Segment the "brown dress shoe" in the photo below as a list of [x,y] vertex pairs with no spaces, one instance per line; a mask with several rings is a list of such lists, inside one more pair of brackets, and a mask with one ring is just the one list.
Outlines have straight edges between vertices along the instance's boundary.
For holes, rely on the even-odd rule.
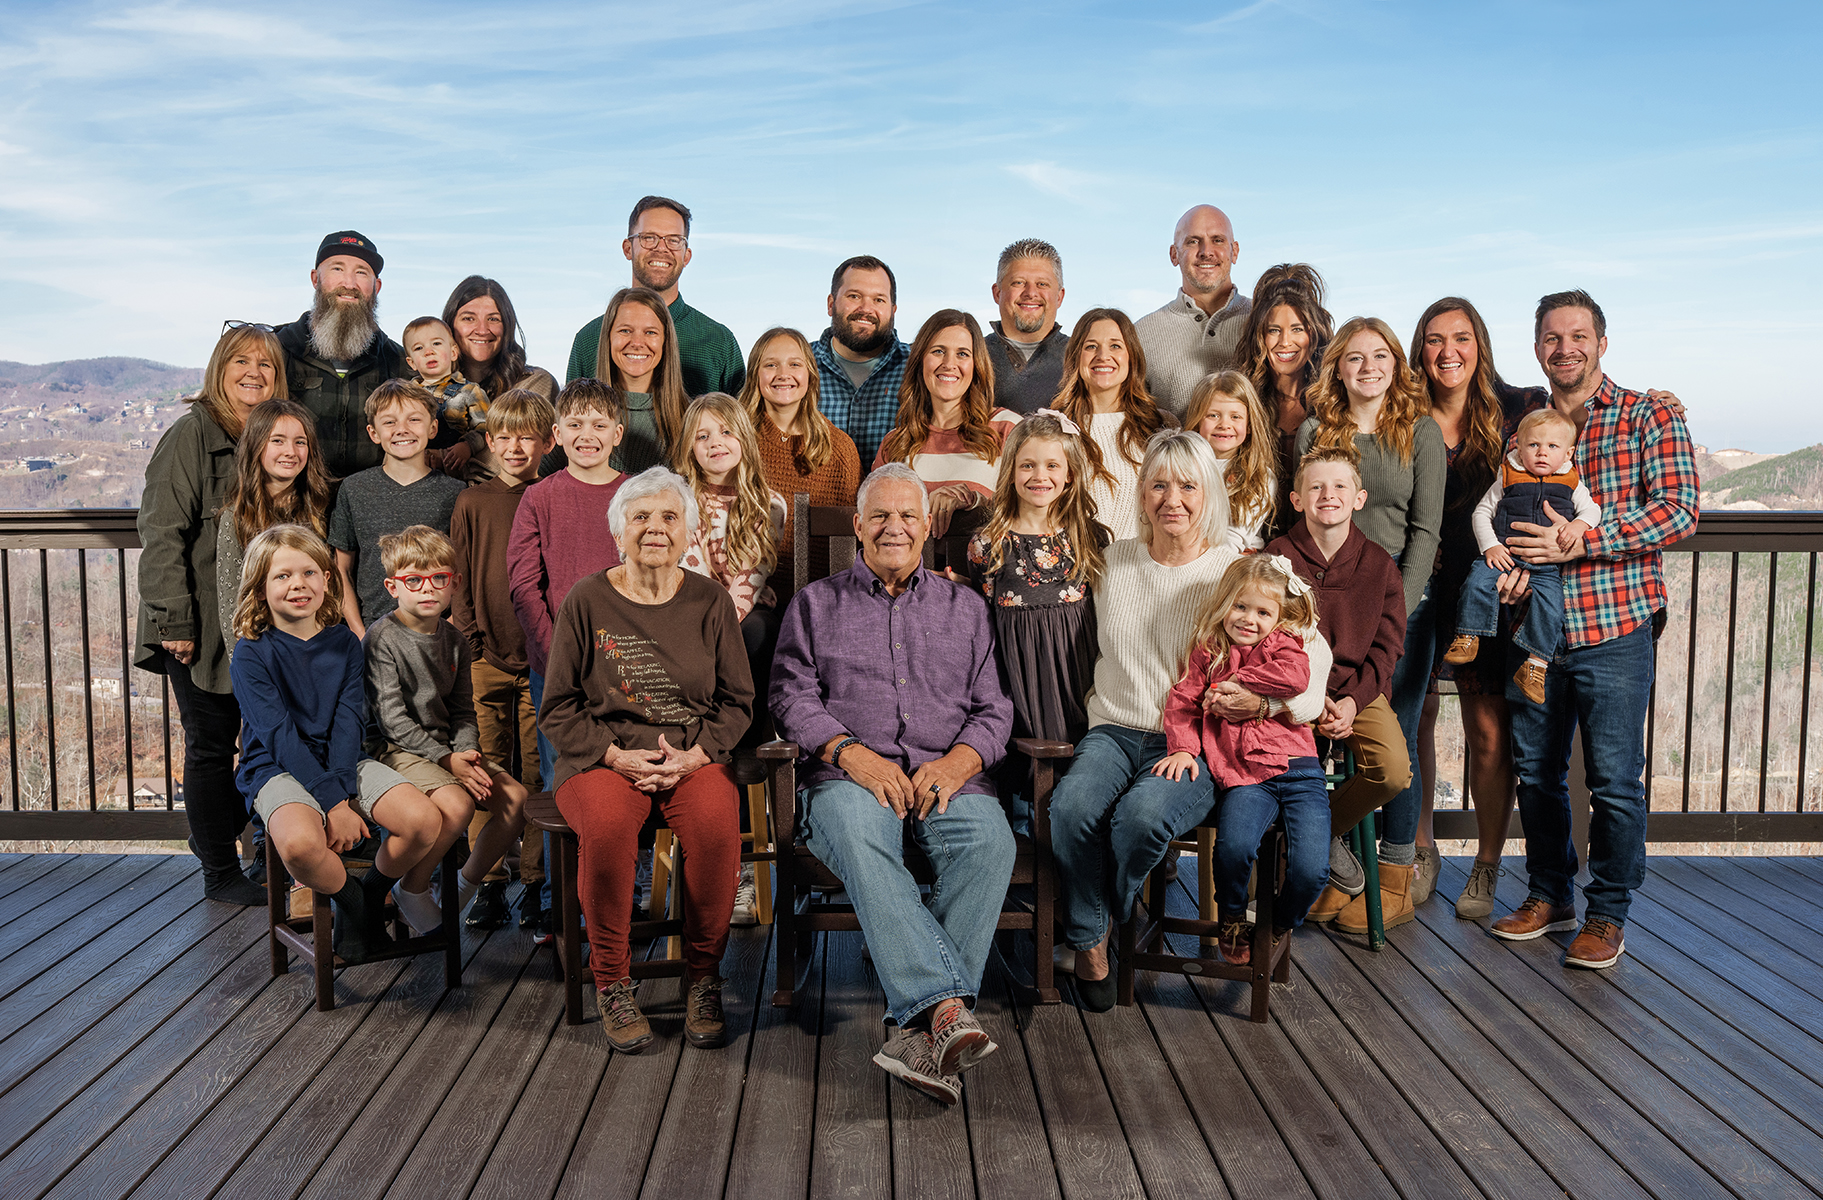
[[1327,883],[1307,915],[1306,920],[1321,924],[1333,921],[1340,912],[1347,907],[1353,898],[1332,884]]
[[1582,926],[1578,935],[1572,942],[1565,956],[1565,965],[1596,969],[1603,969],[1614,965],[1624,951],[1623,924],[1599,918],[1589,918]]
[[1479,637],[1472,635],[1457,635],[1450,644],[1445,656],[1445,663],[1461,665],[1474,661],[1479,651]]
[[[1383,928],[1390,928],[1414,920],[1415,910],[1411,894],[1414,866],[1389,863],[1383,860],[1379,864],[1382,918]],[[1335,919],[1335,928],[1349,933],[1364,934],[1370,931],[1365,890],[1361,895],[1353,898]]]
[[1543,705],[1546,699],[1545,686],[1547,667],[1545,663],[1528,658],[1521,666],[1513,678],[1515,682],[1529,701],[1537,705]]
[[1547,933],[1577,929],[1574,904],[1552,905],[1539,897],[1530,897],[1513,913],[1495,922],[1491,928],[1493,934],[1506,940],[1517,941],[1533,940]]

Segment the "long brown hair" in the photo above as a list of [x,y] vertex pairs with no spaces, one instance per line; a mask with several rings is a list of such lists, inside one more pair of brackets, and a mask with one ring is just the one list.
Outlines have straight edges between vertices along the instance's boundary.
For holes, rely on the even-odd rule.
[[1134,325],[1122,310],[1111,308],[1096,308],[1085,311],[1076,323],[1064,349],[1064,377],[1050,407],[1062,413],[1084,431],[1083,441],[1092,477],[1112,485],[1115,481],[1094,438],[1088,435],[1095,414],[1079,364],[1084,342],[1097,321],[1110,321],[1116,325],[1129,356],[1129,371],[1119,390],[1118,406],[1123,416],[1117,443],[1122,456],[1137,470],[1151,436],[1175,422],[1158,408],[1146,388],[1147,362]]
[[[682,421],[683,434],[670,449],[673,468],[689,482],[696,494],[699,510],[707,513],[707,480],[693,450],[696,430],[705,414],[719,418],[736,437],[742,457],[733,474],[734,496],[729,505],[724,546],[730,570],[741,573],[759,570],[769,574],[777,564],[777,542],[770,518],[772,495],[761,470],[757,437],[752,420],[736,398],[723,392],[710,392],[696,398],[689,404]],[[707,534],[706,520],[698,535]]]
[[[321,453],[314,418],[303,406],[287,399],[272,399],[253,408],[236,446],[235,475],[223,500],[222,515],[233,519],[236,539],[244,546],[270,526],[285,523],[308,525],[320,535],[326,534],[326,518],[330,494],[330,478]],[[276,498],[268,490],[269,478],[262,463],[266,445],[279,421],[289,418],[299,422],[307,441],[307,458],[304,470]]]
[[1318,272],[1306,263],[1278,264],[1264,272],[1255,286],[1255,297],[1240,339],[1235,366],[1249,377],[1269,410],[1277,414],[1276,378],[1266,346],[1266,329],[1272,312],[1281,305],[1290,307],[1311,337],[1310,353],[1299,380],[1300,398],[1307,399],[1320,360],[1332,337],[1333,319],[1325,307],[1325,284]]
[[980,535],[988,549],[987,572],[998,572],[1004,563],[1008,534],[1018,515],[1020,502],[1015,481],[1018,453],[1028,441],[1053,440],[1061,443],[1070,474],[1064,493],[1051,506],[1076,560],[1069,579],[1093,587],[1098,585],[1105,565],[1104,549],[1112,540],[1112,533],[1097,518],[1097,506],[1088,484],[1089,470],[1085,445],[1089,439],[1071,431],[1059,413],[1041,410],[1024,418],[1008,435],[1001,457],[990,517]]
[[1224,661],[1232,645],[1224,625],[1227,614],[1242,591],[1251,586],[1278,597],[1280,608],[1279,629],[1286,629],[1297,636],[1306,637],[1317,629],[1318,616],[1314,595],[1307,586],[1294,593],[1290,575],[1278,564],[1286,562],[1280,555],[1252,554],[1240,557],[1227,569],[1200,609],[1179,669],[1180,675],[1187,669],[1190,656],[1199,648],[1206,648],[1216,662]]
[[234,632],[241,638],[250,640],[260,636],[272,625],[270,608],[266,600],[266,578],[276,551],[282,548],[298,550],[309,556],[325,576],[325,598],[316,615],[318,628],[327,628],[342,622],[342,582],[334,562],[334,555],[322,537],[306,526],[295,524],[280,524],[267,529],[254,538],[247,548],[233,621]]
[[[498,396],[519,382],[526,374],[527,353],[513,306],[504,289],[497,281],[476,274],[467,277],[457,284],[445,304],[441,318],[456,341],[458,364],[466,378],[480,386],[488,396]],[[465,345],[456,333],[455,319],[459,309],[482,297],[493,299],[502,319],[500,344],[493,358],[482,369],[468,357]]]
[[1378,414],[1373,436],[1381,446],[1396,451],[1402,463],[1410,463],[1417,421],[1429,414],[1428,394],[1410,366],[1403,348],[1387,323],[1376,317],[1355,317],[1344,323],[1326,349],[1316,379],[1309,392],[1309,409],[1319,423],[1311,447],[1320,449],[1352,443],[1358,429],[1349,414],[1349,399],[1337,371],[1349,342],[1360,333],[1373,333],[1385,342],[1394,360],[1392,379]]
[[806,365],[807,389],[798,409],[798,417],[805,431],[802,435],[793,435],[791,446],[795,467],[800,475],[809,476],[821,469],[834,453],[833,425],[820,411],[820,373],[812,346],[804,334],[795,328],[775,327],[766,331],[754,342],[747,359],[745,379],[739,401],[750,416],[756,432],[766,417],[764,400],[761,395],[757,375],[765,347],[776,338],[788,338],[796,344]]
[[1422,366],[1424,344],[1429,324],[1439,316],[1456,311],[1464,314],[1471,326],[1476,345],[1476,368],[1468,388],[1465,410],[1465,434],[1454,467],[1466,484],[1456,506],[1475,505],[1493,480],[1504,453],[1504,410],[1497,389],[1499,378],[1493,362],[1489,332],[1481,316],[1469,300],[1451,296],[1432,303],[1419,318],[1410,346],[1410,357],[1422,385],[1427,403],[1435,409],[1431,378]]
[[632,286],[618,290],[610,299],[601,325],[597,348],[596,377],[625,393],[627,387],[612,359],[610,349],[611,332],[623,304],[636,302],[646,307],[659,319],[664,331],[663,349],[653,382],[653,406],[661,443],[668,451],[678,440],[688,399],[682,380],[679,344],[674,324],[664,301],[658,293],[644,287]]
[[931,315],[921,327],[908,352],[907,367],[900,389],[900,404],[894,428],[890,431],[880,449],[881,462],[909,462],[922,448],[929,435],[934,412],[934,400],[923,379],[923,361],[937,335],[950,328],[965,327],[971,338],[972,377],[962,401],[962,423],[957,432],[969,451],[986,462],[994,463],[1001,453],[1001,443],[989,420],[995,408],[993,370],[978,321],[971,315],[958,309],[943,309]]
[[240,437],[242,422],[237,405],[225,394],[225,372],[232,359],[250,344],[257,344],[273,365],[275,377],[274,398],[289,399],[285,353],[273,331],[250,325],[240,325],[228,329],[223,333],[212,353],[204,372],[202,387],[189,401],[197,406],[232,439]]
[[1224,472],[1230,503],[1230,520],[1237,525],[1257,512],[1264,527],[1276,521],[1276,492],[1277,445],[1272,433],[1276,423],[1267,415],[1257,390],[1247,376],[1238,370],[1229,369],[1207,375],[1193,388],[1183,427],[1194,433],[1219,397],[1241,403],[1246,411],[1247,437],[1232,455]]

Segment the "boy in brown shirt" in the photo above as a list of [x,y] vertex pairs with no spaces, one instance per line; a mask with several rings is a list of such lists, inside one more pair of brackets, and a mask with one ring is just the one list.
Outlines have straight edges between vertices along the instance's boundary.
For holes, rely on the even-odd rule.
[[[450,617],[473,651],[471,673],[482,754],[511,770],[530,793],[540,791],[535,704],[531,692],[524,632],[512,605],[508,565],[508,545],[514,518],[526,488],[536,480],[539,460],[552,449],[555,414],[552,404],[536,392],[518,388],[502,394],[489,409],[486,445],[497,465],[495,476],[472,486],[457,496],[450,527],[458,579]],[[520,927],[535,927],[542,912],[543,838],[524,838],[520,859],[520,878],[525,885],[520,908]],[[466,920],[470,927],[492,929],[507,923],[504,865],[490,871]]]
[[[1387,698],[1394,669],[1403,650],[1406,618],[1402,577],[1397,562],[1353,525],[1353,515],[1367,500],[1351,447],[1309,452],[1298,465],[1290,501],[1304,519],[1266,546],[1265,553],[1284,556],[1316,593],[1319,630],[1333,652],[1322,717],[1315,723],[1318,735],[1347,743],[1356,756],[1356,773],[1332,793],[1331,879],[1306,919],[1328,921],[1349,932],[1366,932],[1365,874],[1341,839],[1360,819],[1396,796],[1409,784],[1411,769],[1404,736]],[[1381,860],[1382,917],[1387,928],[1411,920],[1415,913],[1410,895],[1411,865]]]

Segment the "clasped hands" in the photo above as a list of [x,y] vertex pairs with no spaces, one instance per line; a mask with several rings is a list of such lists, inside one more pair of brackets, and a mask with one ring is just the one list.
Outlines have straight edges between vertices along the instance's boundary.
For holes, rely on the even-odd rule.
[[[934,808],[939,814],[946,813],[949,802],[964,784],[983,769],[982,759],[973,748],[959,743],[941,757],[918,766],[909,778],[896,764],[855,741],[845,748],[836,764],[856,783],[870,791],[882,806],[903,818],[908,812],[921,820]],[[824,747],[825,756],[841,739],[837,738]]]
[[694,770],[709,764],[710,758],[698,746],[682,751],[670,746],[661,733],[657,750],[647,750],[613,747],[603,753],[602,764],[627,778],[640,792],[652,793],[673,788]]

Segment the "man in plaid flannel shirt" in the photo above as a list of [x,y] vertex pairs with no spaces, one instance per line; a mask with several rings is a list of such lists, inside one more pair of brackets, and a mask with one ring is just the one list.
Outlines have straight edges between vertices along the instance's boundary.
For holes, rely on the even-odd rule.
[[834,270],[827,306],[831,324],[812,347],[819,368],[819,410],[854,441],[864,471],[870,470],[879,446],[895,424],[909,347],[896,335],[896,279],[887,264],[871,256],[858,256],[846,260]]
[[[1543,705],[1528,701],[1517,679],[1508,689],[1519,806],[1526,836],[1530,896],[1520,909],[1493,925],[1493,933],[1513,941],[1576,928],[1573,883],[1578,863],[1570,838],[1567,768],[1572,735],[1581,726],[1592,808],[1585,919],[1564,960],[1571,965],[1604,969],[1620,959],[1631,890],[1643,884],[1648,799],[1645,786],[1644,728],[1654,671],[1653,644],[1666,600],[1661,568],[1661,549],[1695,530],[1699,486],[1691,441],[1679,409],[1614,384],[1600,368],[1607,344],[1603,311],[1581,290],[1545,296],[1535,317],[1535,351],[1549,381],[1552,405],[1580,429],[1575,462],[1602,514],[1600,524],[1580,536],[1558,537],[1572,515],[1551,513],[1551,526],[1517,523],[1509,546],[1524,563],[1561,563],[1565,605],[1564,643],[1548,667]],[[1502,581],[1509,597],[1524,592],[1524,572],[1517,570]]]

